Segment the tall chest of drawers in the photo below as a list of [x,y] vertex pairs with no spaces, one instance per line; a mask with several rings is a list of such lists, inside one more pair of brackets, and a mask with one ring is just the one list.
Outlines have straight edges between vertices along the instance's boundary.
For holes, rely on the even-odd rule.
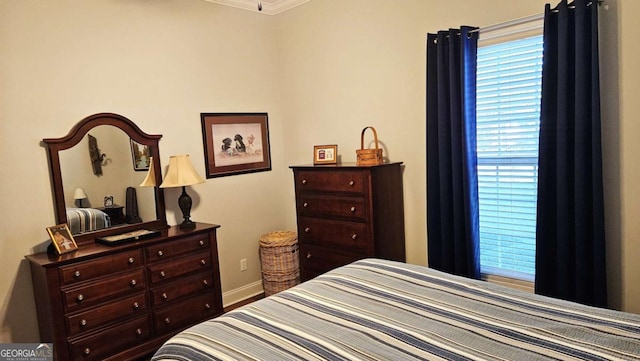
[[223,313],[216,234],[217,225],[198,223],[195,229],[187,231],[174,227],[163,230],[159,236],[116,246],[94,244],[82,246],[75,252],[62,255],[43,253],[26,256],[30,264],[38,316],[41,342],[54,342],[55,360],[127,360],[150,356],[164,341],[182,329]]
[[351,164],[312,166],[292,166],[295,185],[298,235],[301,276],[302,281],[310,279],[329,270],[366,257],[374,257],[400,261],[405,261],[405,251],[402,170],[402,162],[374,166],[358,166]]

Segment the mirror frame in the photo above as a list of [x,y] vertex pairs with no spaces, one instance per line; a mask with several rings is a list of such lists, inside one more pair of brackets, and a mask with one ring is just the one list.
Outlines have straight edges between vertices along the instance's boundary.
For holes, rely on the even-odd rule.
[[[162,182],[159,148],[159,141],[162,135],[151,135],[144,132],[132,121],[120,115],[111,113],[99,113],[84,118],[73,127],[66,136],[59,138],[44,138],[43,143],[47,147],[54,205],[57,224],[67,223],[66,208],[60,162],[59,152],[70,148],[78,144],[90,130],[97,126],[104,125],[110,125],[122,130],[132,139],[141,144],[149,145],[153,159],[153,168],[155,172],[155,180],[158,185]],[[141,229],[162,229],[167,228],[164,194],[163,189],[154,186],[156,209],[156,219],[152,221],[107,228],[100,230],[73,235],[77,245],[93,243],[95,238],[118,234]]]

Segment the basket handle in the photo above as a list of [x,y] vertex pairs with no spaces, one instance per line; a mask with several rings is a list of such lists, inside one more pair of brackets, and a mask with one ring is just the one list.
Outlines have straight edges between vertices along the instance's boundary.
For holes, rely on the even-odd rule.
[[361,133],[361,149],[364,149],[364,136],[365,132],[367,129],[371,129],[373,133],[375,145],[375,149],[379,149],[377,133],[374,127],[370,126],[368,126],[364,128]]

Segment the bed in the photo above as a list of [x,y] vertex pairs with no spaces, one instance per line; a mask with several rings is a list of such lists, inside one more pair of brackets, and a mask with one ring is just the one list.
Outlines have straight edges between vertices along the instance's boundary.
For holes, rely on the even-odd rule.
[[77,234],[107,228],[111,226],[111,222],[110,218],[106,213],[94,208],[78,208],[66,207],[67,223],[72,234]]
[[229,312],[224,315],[189,328],[171,338],[157,351],[152,360],[411,360],[640,360],[640,315],[590,307],[528,293],[485,282],[453,276],[420,266],[375,259],[364,259],[336,269],[295,287]]

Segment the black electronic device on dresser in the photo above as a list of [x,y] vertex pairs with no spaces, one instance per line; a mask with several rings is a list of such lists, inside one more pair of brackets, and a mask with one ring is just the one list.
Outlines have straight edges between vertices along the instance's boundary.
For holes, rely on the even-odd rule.
[[291,166],[294,174],[301,276],[302,281],[310,279],[329,270],[366,257],[374,257],[400,261],[405,261],[404,212],[402,174],[402,162],[372,166],[358,166],[354,164]]
[[[146,187],[144,196],[137,198],[142,217],[140,222],[126,223],[122,218],[122,206],[103,207],[113,221],[99,228],[78,230],[73,236],[78,246],[77,250],[60,255],[52,251],[26,255],[31,271],[41,342],[53,342],[54,359],[61,361],[84,360],[134,360],[148,358],[170,337],[185,328],[223,313],[216,231],[221,226],[199,222],[192,230],[167,225],[163,190],[158,187]],[[162,184],[159,148],[160,135],[145,134],[132,120],[113,113],[98,113],[81,120],[64,137],[43,139],[48,153],[56,219],[58,224],[76,221],[66,200],[73,199],[69,192],[79,183],[92,185],[84,189],[87,194],[113,194],[113,189],[121,189],[123,194],[131,187],[139,187],[145,176],[153,178],[153,184]],[[108,157],[124,156],[121,160],[104,163],[101,176],[94,175],[96,163],[78,164],[76,154],[84,154],[89,136],[95,145],[118,150]],[[137,171],[130,161],[129,154],[135,157],[134,149],[142,149],[152,161],[148,175]]]

